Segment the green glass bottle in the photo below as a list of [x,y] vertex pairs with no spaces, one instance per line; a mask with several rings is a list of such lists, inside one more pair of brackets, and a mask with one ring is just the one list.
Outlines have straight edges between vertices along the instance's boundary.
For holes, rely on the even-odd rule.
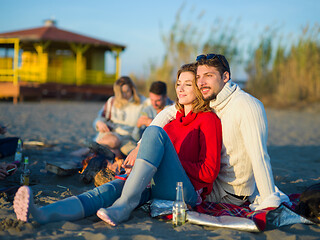
[[22,172],[20,178],[20,184],[23,185],[27,185],[28,187],[29,183],[30,174],[29,163],[29,159],[30,158],[26,157],[25,156],[24,161]]
[[21,163],[22,159],[22,143],[20,139],[18,139],[17,146],[14,158],[14,163],[18,165]]

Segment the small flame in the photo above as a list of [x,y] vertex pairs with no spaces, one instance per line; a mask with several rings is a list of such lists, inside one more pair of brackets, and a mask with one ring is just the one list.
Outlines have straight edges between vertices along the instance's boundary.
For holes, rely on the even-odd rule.
[[91,159],[95,157],[97,155],[95,155],[95,154],[88,157],[81,161],[83,162],[81,163],[83,167],[81,171],[78,172],[81,174],[82,174],[88,165]]

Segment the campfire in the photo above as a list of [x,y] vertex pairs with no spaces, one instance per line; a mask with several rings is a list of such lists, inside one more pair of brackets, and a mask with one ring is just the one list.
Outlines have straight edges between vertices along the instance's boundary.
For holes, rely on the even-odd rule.
[[[109,161],[106,165],[109,169],[115,172],[115,174],[119,174],[121,172],[122,164],[124,160],[124,159],[116,157],[115,156],[114,162],[111,164]],[[82,160],[82,163],[81,163],[83,167],[82,167],[81,171],[78,172],[81,174],[82,174],[88,166],[90,161],[98,155],[95,154],[93,154]],[[105,168],[104,164],[101,164],[103,168],[104,166]],[[107,160],[106,161],[107,163]]]
[[82,161],[81,163],[82,165],[83,166],[81,171],[78,172],[81,174],[82,174],[87,167],[91,159],[95,157],[96,155],[97,154],[93,154],[89,156],[83,160]]

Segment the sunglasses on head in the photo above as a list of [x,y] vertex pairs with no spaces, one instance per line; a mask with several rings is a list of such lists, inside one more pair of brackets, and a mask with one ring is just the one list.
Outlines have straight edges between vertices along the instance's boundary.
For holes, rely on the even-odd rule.
[[215,59],[213,58],[217,57],[218,61],[222,64],[225,69],[228,69],[224,63],[221,59],[219,54],[206,54],[208,55],[201,54],[203,55],[198,55],[196,59],[197,62],[201,60],[204,60]]

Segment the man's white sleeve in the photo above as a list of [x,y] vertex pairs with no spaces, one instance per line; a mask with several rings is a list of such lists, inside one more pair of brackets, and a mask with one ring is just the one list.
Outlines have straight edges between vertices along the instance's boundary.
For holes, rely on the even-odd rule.
[[245,146],[251,160],[256,185],[259,192],[259,199],[256,203],[259,205],[254,207],[256,210],[268,207],[278,207],[282,201],[288,201],[287,195],[281,196],[281,192],[275,187],[270,161],[270,158],[267,151],[267,136],[268,130],[266,114],[263,106],[261,102],[255,99],[247,99],[241,104],[242,119],[240,124],[240,128]]
[[177,108],[176,110],[175,105],[171,105],[173,106],[168,107],[163,110],[158,114],[157,115],[153,120],[150,125],[158,126],[163,128],[165,125],[174,119],[175,119],[177,111]]

